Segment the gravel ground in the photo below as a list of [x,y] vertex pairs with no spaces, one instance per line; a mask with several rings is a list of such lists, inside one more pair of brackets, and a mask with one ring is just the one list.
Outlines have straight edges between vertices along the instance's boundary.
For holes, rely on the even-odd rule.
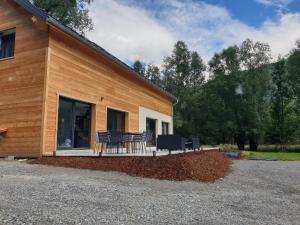
[[44,224],[112,224],[218,224],[300,224],[300,162],[234,161],[233,166],[233,173],[225,178],[212,184],[192,182],[177,182],[138,178],[114,172],[104,172],[74,169],[58,168],[36,165],[32,165],[22,162],[7,162],[0,159],[0,224]]

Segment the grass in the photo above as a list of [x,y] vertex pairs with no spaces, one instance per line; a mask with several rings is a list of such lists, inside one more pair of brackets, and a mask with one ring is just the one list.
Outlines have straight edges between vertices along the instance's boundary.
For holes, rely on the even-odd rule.
[[[268,152],[270,153],[281,152],[281,150],[280,146],[276,145],[259,144],[257,152]],[[300,153],[300,144],[295,144],[293,145],[286,145],[284,150],[285,152],[294,153]],[[237,146],[235,145],[229,144],[225,144],[223,145],[219,145],[219,147],[223,150],[237,150]],[[245,149],[246,151],[250,151],[249,149],[249,145],[245,145]]]
[[266,160],[272,160],[289,161],[300,161],[300,153],[291,153],[273,152],[257,152],[243,151],[243,156],[247,159]]

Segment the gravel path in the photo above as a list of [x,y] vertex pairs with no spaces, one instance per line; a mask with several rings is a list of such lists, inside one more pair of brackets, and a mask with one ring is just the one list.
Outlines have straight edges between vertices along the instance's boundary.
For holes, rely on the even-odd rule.
[[300,224],[300,162],[234,161],[232,174],[227,177],[212,184],[189,182],[174,182],[132,177],[119,173],[48,167],[17,162],[7,162],[0,159],[0,224],[41,224],[45,225],[50,224],[158,224],[249,224]]

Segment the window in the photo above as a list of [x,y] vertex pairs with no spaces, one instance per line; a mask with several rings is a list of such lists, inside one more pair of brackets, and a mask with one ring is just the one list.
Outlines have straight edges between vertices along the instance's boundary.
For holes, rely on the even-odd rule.
[[168,135],[169,133],[169,123],[165,122],[162,122],[162,134],[164,135]]
[[3,59],[10,58],[14,56],[15,40],[15,29],[11,29],[9,30],[5,30],[7,31],[0,32],[0,60]]

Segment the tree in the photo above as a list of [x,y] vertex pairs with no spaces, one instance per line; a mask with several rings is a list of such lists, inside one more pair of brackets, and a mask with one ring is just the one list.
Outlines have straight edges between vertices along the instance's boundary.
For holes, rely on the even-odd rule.
[[163,85],[161,83],[161,76],[159,67],[155,66],[156,65],[149,64],[147,67],[145,74],[145,77],[151,81],[153,83],[159,86]]
[[297,47],[291,51],[289,58],[288,56],[287,64],[288,74],[291,86],[292,86],[294,94],[294,96],[297,100],[300,105],[300,41],[299,39],[296,43]]
[[211,80],[214,76],[223,75],[227,75],[240,71],[241,69],[240,61],[239,56],[239,48],[235,45],[236,46],[231,46],[226,49],[223,50],[220,54],[216,53],[213,58],[209,61],[209,69],[211,73],[210,78],[211,76]]
[[188,86],[193,87],[198,87],[204,84],[205,78],[204,72],[206,69],[206,67],[202,59],[197,52],[192,52],[191,54],[190,73],[190,74],[187,81]]
[[206,67],[198,53],[190,51],[185,43],[179,40],[175,45],[171,55],[165,58],[162,66],[163,68],[163,78],[162,82],[165,89],[175,95],[179,100],[178,104],[175,105],[174,110],[174,127],[176,132],[185,135],[185,136],[197,133],[197,129],[198,123],[196,122],[199,114],[199,109],[197,104],[200,97],[200,88],[203,84],[205,79],[204,74]]
[[178,87],[182,87],[186,86],[187,78],[190,72],[190,67],[191,55],[186,44],[182,41],[178,41],[175,45],[171,55],[165,58],[163,64],[164,72],[163,70],[164,76],[164,80],[165,86],[170,92],[175,91]]
[[94,30],[93,29],[92,19],[89,16],[89,11],[87,7],[93,0],[37,0],[32,0],[34,5],[46,11],[50,15],[56,19],[64,25],[70,27],[78,32],[83,35],[88,31]]
[[279,137],[279,142],[283,151],[284,146],[287,142],[287,117],[290,112],[291,96],[291,87],[289,83],[289,79],[286,70],[286,62],[284,59],[280,59],[276,64],[275,62],[274,68],[272,74],[272,79],[275,86],[273,91],[272,100],[272,117],[274,121],[275,129]]
[[243,150],[248,138],[251,150],[257,149],[258,141],[259,137],[262,135],[264,123],[262,123],[268,108],[265,103],[266,103],[267,86],[269,81],[268,70],[263,66],[268,63],[270,59],[270,54],[268,45],[257,42],[255,43],[248,39],[247,39],[239,46],[232,46],[215,55],[209,63],[210,78],[219,82],[215,82],[215,90],[222,102],[224,113],[228,114],[227,121],[221,124],[221,125],[232,131],[233,138],[237,144],[239,149]]
[[248,114],[247,135],[249,140],[250,150],[257,150],[259,139],[261,139],[263,135],[265,129],[264,118],[268,115],[269,105],[268,98],[266,98],[268,87],[270,84],[270,73],[268,65],[271,59],[271,53],[269,45],[264,43],[258,42],[254,42],[249,39],[246,39],[239,48],[239,55],[241,62],[242,69],[244,70],[247,78],[245,87],[244,88],[244,97],[247,101]]
[[144,77],[145,77],[145,68],[144,63],[140,62],[142,61],[136,60],[133,65],[133,70],[140,75]]

